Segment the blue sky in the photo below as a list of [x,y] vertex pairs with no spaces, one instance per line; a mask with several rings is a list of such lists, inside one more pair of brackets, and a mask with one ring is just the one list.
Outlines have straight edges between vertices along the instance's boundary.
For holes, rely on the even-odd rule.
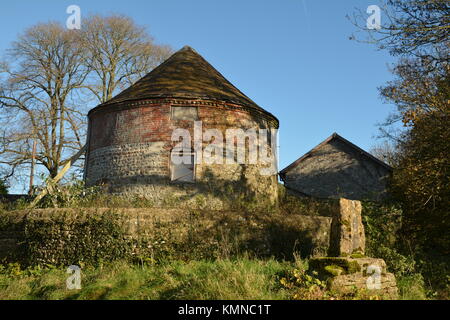
[[367,150],[376,143],[377,124],[384,120],[395,107],[381,103],[377,88],[392,78],[387,66],[395,60],[385,52],[376,50],[374,46],[349,40],[349,36],[357,30],[345,17],[359,7],[364,13],[369,5],[380,4],[377,0],[285,0],[281,1],[253,0],[229,0],[225,1],[207,0],[121,1],[47,0],[31,1],[18,0],[2,4],[0,15],[0,54],[4,53],[20,32],[37,22],[58,21],[65,23],[68,16],[65,9],[72,4],[80,6],[82,16],[94,13],[120,13],[133,17],[138,24],[146,26],[157,42],[171,45],[176,50],[187,44],[194,48],[230,81],[258,104],[278,117],[280,121],[280,170],[335,132]]

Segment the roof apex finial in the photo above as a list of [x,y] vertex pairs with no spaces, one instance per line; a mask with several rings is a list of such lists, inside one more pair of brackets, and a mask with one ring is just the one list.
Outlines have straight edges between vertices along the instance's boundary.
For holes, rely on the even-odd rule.
[[183,46],[180,50],[181,51],[189,50],[192,51],[196,52],[193,48],[188,45]]

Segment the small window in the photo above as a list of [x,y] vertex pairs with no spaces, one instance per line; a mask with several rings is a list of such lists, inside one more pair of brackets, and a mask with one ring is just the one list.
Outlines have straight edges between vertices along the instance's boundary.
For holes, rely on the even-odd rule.
[[171,119],[174,120],[188,120],[197,121],[198,119],[198,111],[197,107],[187,106],[172,106],[171,109]]
[[[170,167],[171,169],[171,181],[178,182],[195,182],[195,153],[190,150],[182,150],[180,151],[172,151],[171,156],[171,163]],[[183,159],[182,163],[178,163],[181,161],[173,161],[173,156],[178,157],[178,159]]]

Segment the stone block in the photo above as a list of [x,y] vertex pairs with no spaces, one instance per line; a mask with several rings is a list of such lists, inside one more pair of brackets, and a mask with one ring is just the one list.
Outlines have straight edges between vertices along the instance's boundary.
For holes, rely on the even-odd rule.
[[329,256],[349,256],[356,253],[361,254],[365,254],[365,236],[361,213],[362,209],[360,201],[341,198],[332,209],[332,223],[330,235],[330,241]]
[[381,274],[378,276],[373,275],[371,276],[364,276],[360,273],[354,273],[356,274],[339,275],[329,279],[328,284],[328,288],[333,291],[343,293],[348,293],[354,291],[355,289],[366,290],[367,292],[383,296],[386,299],[396,299],[398,296],[398,290],[396,284],[395,276],[391,273]]
[[343,257],[322,257],[318,258],[314,258],[309,261],[309,268],[310,272],[314,272],[320,279],[327,281],[328,289],[341,293],[348,293],[357,290],[365,290],[374,294],[382,295],[385,298],[393,299],[397,297],[398,292],[394,275],[387,272],[385,260],[381,259],[366,257],[359,258]]

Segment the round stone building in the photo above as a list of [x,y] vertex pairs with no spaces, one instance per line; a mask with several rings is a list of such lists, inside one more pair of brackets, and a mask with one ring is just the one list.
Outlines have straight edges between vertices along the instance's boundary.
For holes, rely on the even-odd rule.
[[224,207],[228,201],[234,202],[238,199],[244,199],[275,203],[277,199],[276,131],[279,125],[277,118],[260,107],[235,87],[193,49],[185,46],[136,83],[110,100],[92,109],[88,114],[88,129],[85,180],[87,186],[101,185],[106,192],[127,196],[142,196],[159,205],[172,204],[176,201],[218,207]]

